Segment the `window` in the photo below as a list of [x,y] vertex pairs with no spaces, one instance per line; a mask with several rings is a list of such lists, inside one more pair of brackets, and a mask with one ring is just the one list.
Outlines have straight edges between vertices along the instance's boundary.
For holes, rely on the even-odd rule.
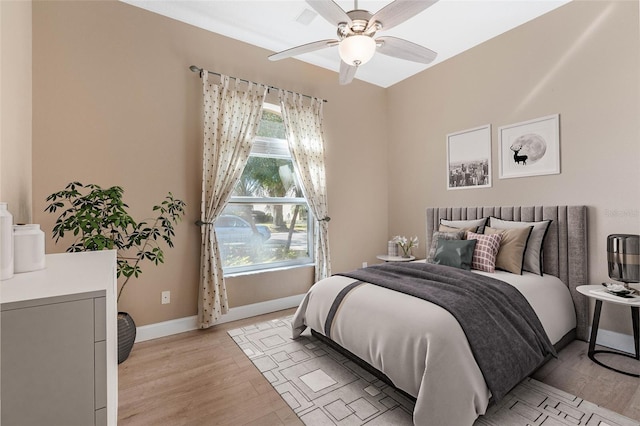
[[313,262],[313,223],[311,214],[298,182],[285,136],[284,126],[278,106],[265,104],[263,114],[248,162],[228,204],[214,225],[225,274],[274,268]]

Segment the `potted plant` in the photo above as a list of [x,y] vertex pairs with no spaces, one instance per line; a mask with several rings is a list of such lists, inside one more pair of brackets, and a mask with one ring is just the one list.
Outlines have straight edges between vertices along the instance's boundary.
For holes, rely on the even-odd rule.
[[[149,262],[157,265],[164,262],[164,253],[161,246],[162,240],[168,247],[173,247],[174,225],[184,217],[185,202],[175,198],[170,191],[163,202],[153,207],[156,217],[145,221],[136,222],[128,212],[128,205],[123,202],[124,190],[117,185],[103,190],[99,185],[91,184],[84,185],[78,182],[71,182],[62,190],[48,196],[45,211],[52,213],[62,210],[55,223],[52,236],[56,243],[67,234],[73,235],[73,241],[66,251],[75,252],[113,249],[117,251],[117,278],[124,277],[117,296],[118,302],[125,287],[132,277],[137,277],[142,273],[141,264]],[[135,340],[135,323],[128,313],[118,312],[118,363],[123,362],[127,358]]]

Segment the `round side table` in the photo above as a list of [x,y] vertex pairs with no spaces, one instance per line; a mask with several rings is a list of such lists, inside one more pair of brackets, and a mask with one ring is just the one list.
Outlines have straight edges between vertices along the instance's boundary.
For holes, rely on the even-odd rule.
[[[621,297],[606,292],[604,287],[600,285],[585,285],[576,287],[577,292],[595,300],[595,308],[592,322],[592,326],[588,350],[588,357],[594,362],[599,365],[622,374],[634,377],[640,377],[640,375],[617,369],[609,366],[596,359],[595,355],[601,353],[606,353],[624,356],[634,359],[640,360],[640,337],[639,324],[640,318],[639,314],[640,302],[640,296],[634,293],[633,297]],[[634,339],[635,355],[625,353],[616,351],[604,350],[595,350],[595,346],[603,302],[627,306],[631,307],[632,320]]]
[[400,256],[391,256],[382,254],[380,255],[376,255],[377,259],[382,260],[386,262],[406,262],[410,261],[415,260],[415,256],[411,256],[407,258]]

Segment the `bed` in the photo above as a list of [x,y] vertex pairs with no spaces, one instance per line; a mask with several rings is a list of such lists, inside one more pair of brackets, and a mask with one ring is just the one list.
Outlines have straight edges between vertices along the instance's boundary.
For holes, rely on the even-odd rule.
[[[295,314],[292,323],[294,339],[307,328],[375,370],[397,388],[415,398],[414,425],[439,425],[444,424],[471,425],[477,417],[485,413],[490,402],[503,395],[514,380],[519,381],[555,353],[552,344],[557,349],[575,338],[587,340],[587,301],[574,288],[587,283],[586,235],[586,220],[587,210],[585,206],[551,206],[547,207],[507,207],[427,208],[427,248],[435,232],[441,230],[443,220],[454,224],[489,217],[495,218],[495,223],[502,221],[549,222],[545,230],[540,260],[544,270],[543,275],[525,271],[521,275],[508,272],[466,272],[448,266],[423,264],[389,264],[334,276],[318,282],[309,290]],[[475,291],[481,286],[465,281],[482,283],[486,295],[493,286],[507,296],[496,297],[496,305],[502,305],[507,312],[499,315],[513,315],[510,310],[519,310],[519,299],[526,300],[527,309],[533,308],[532,331],[521,329],[509,331],[508,341],[515,337],[522,342],[505,345],[504,349],[494,349],[494,342],[506,327],[489,325],[473,328],[478,323],[485,324],[483,318],[471,315],[485,315],[473,303],[464,302],[455,307],[446,307],[440,303],[439,291],[430,290],[425,300],[418,285],[407,294],[392,289],[396,278],[396,274],[416,275],[413,279],[436,280],[435,275],[443,275],[442,282],[442,294],[446,294],[450,281]],[[522,368],[513,367],[513,360],[506,356],[511,345],[516,356],[522,352]],[[497,324],[509,324],[519,322],[511,319],[491,319]],[[507,371],[509,380],[502,382],[491,375],[500,375]],[[491,351],[496,354],[493,367],[488,366]],[[539,354],[528,356],[529,346]],[[378,280],[375,274],[384,275],[375,285],[370,283]],[[468,303],[469,314],[460,311]],[[483,293],[476,293],[475,299],[483,297]]]

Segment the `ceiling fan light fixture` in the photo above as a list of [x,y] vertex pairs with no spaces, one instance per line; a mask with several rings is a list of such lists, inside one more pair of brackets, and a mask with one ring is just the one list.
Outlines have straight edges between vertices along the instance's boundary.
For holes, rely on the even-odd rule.
[[365,35],[356,34],[345,38],[339,43],[339,53],[342,60],[347,64],[354,66],[359,66],[364,64],[372,58],[376,50],[376,43],[372,37]]

